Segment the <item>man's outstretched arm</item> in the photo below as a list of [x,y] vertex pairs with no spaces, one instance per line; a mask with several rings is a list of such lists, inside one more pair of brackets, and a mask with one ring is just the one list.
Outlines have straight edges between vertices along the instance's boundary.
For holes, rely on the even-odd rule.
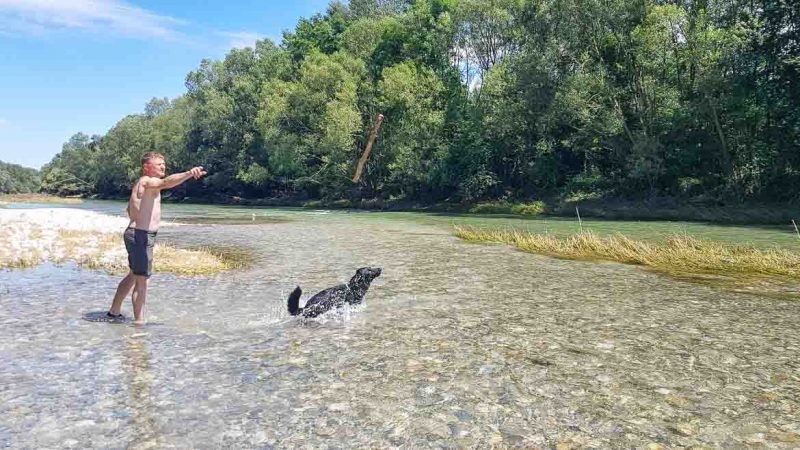
[[195,167],[188,171],[171,175],[163,179],[149,177],[144,183],[145,188],[150,189],[169,189],[181,184],[182,183],[191,178],[198,179],[208,173],[201,167]]

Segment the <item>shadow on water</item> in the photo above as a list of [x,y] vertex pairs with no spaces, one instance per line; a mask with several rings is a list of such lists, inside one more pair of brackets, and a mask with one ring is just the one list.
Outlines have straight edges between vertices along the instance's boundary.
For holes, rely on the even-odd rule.
[[105,323],[120,324],[128,323],[132,323],[132,321],[129,317],[125,317],[121,319],[112,318],[107,315],[107,309],[102,311],[94,311],[83,314],[83,319],[89,322]]
[[[107,316],[107,310],[98,311],[85,312],[82,316],[82,319],[88,322],[99,323],[106,323],[116,325],[126,325],[136,328],[138,327],[134,322],[132,317],[125,316],[121,319],[114,319]],[[147,328],[165,326],[164,322],[147,320]]]

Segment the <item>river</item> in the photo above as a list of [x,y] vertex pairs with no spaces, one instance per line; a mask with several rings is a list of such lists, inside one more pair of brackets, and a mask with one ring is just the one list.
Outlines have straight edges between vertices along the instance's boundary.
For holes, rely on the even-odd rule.
[[[471,244],[452,237],[447,228],[422,220],[398,220],[387,214],[165,205],[165,219],[188,224],[163,229],[158,238],[182,246],[247,247],[257,258],[249,269],[200,278],[155,274],[150,287],[147,326],[88,322],[84,315],[106,310],[120,277],[70,266],[0,271],[0,448],[573,448],[799,448],[800,439],[800,302],[738,293],[675,280],[622,264],[567,261],[519,252],[505,246]],[[347,280],[361,266],[380,266],[384,273],[371,286],[364,306],[304,322],[287,314],[286,297],[296,284],[304,288],[304,297]],[[95,203],[86,207],[109,213],[121,213],[120,203]],[[122,310],[131,315],[129,300]]]

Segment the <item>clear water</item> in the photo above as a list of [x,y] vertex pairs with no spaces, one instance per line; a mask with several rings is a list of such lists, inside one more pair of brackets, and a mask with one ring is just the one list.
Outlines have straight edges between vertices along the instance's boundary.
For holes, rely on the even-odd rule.
[[[656,442],[666,447],[758,448],[799,448],[800,436],[800,302],[733,293],[676,281],[624,265],[557,260],[515,251],[504,246],[470,244],[451,237],[446,227],[426,220],[401,220],[385,214],[234,209],[165,205],[167,218],[188,223],[192,217],[204,217],[203,223],[163,229],[158,238],[184,245],[247,246],[259,257],[253,268],[208,278],[184,278],[156,273],[149,292],[147,326],[87,322],[83,316],[107,308],[119,278],[70,266],[0,272],[0,448],[641,448]],[[286,295],[299,283],[307,295],[347,280],[358,266],[383,266],[383,275],[372,284],[365,306],[315,321],[300,322],[286,313]],[[246,225],[208,223],[216,216],[259,223]],[[119,203],[91,206],[107,212],[120,212]]]

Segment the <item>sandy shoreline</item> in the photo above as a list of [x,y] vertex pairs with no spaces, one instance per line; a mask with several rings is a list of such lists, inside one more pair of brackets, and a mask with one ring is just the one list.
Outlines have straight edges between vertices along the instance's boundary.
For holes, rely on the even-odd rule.
[[[0,209],[0,261],[0,268],[18,268],[33,267],[45,262],[60,264],[72,262],[87,268],[105,270],[114,273],[127,273],[127,255],[122,237],[129,219],[85,210],[68,208]],[[203,250],[185,250],[156,244],[155,271],[165,271],[188,275],[205,274],[227,269],[227,265],[217,256]],[[172,223],[164,226],[177,226]]]

